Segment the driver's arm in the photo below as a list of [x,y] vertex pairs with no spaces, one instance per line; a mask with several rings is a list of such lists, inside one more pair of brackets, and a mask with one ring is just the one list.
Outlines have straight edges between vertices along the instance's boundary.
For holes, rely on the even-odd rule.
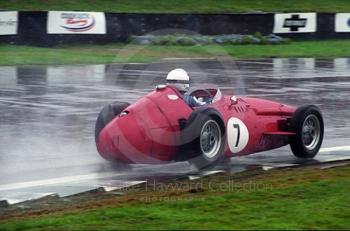
[[184,99],[186,103],[192,107],[201,106],[206,104],[205,102],[198,100],[195,96],[191,96],[186,94],[183,96],[183,100]]

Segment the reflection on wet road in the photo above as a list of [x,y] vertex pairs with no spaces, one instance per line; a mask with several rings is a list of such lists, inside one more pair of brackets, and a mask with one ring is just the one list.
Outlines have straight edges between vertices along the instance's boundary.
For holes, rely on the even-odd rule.
[[[93,134],[95,120],[102,106],[112,101],[121,101],[132,102],[148,92],[156,85],[164,82],[166,73],[173,68],[180,67],[187,70],[192,78],[193,85],[214,84],[222,88],[225,94],[246,95],[266,98],[294,105],[317,104],[323,112],[326,126],[323,148],[316,160],[322,160],[347,157],[350,140],[349,129],[350,105],[350,59],[343,58],[335,59],[308,59],[221,60],[168,60],[151,64],[48,66],[0,66],[0,77],[0,198],[18,200],[42,193],[57,192],[63,195],[96,187],[101,185],[112,186],[121,181],[147,180],[152,178],[165,179],[194,172],[187,163],[176,163],[158,166],[144,165],[136,165],[124,170],[116,169],[99,157],[96,151]],[[288,147],[277,150],[245,157],[231,159],[232,164],[231,171],[238,171],[248,164],[273,165],[277,166],[299,164],[298,160],[293,157]]]

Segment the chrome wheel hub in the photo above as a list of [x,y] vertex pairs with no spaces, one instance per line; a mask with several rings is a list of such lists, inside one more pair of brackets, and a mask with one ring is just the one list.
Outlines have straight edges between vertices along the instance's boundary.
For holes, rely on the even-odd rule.
[[317,116],[316,116],[312,114],[310,115],[308,115],[304,121],[302,129],[302,141],[306,149],[311,150],[315,149],[319,142],[321,134],[321,129],[320,122]]
[[221,137],[221,131],[219,126],[217,122],[213,120],[208,120],[203,126],[201,130],[200,137],[200,144],[201,150],[204,155],[209,158],[213,158],[217,155],[221,145],[222,140]]

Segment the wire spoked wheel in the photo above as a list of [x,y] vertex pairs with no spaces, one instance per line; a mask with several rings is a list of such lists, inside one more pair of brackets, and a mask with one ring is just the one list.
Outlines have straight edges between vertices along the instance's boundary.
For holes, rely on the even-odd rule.
[[322,144],[324,132],[324,126],[323,119],[322,115],[320,111],[317,106],[311,105],[307,105],[301,107],[296,110],[291,121],[291,131],[295,132],[295,136],[290,137],[290,143],[291,149],[294,155],[301,158],[311,158],[315,156],[318,152]]
[[201,130],[200,135],[200,147],[203,155],[204,155],[209,158],[213,158],[218,152],[220,148],[222,140],[222,137],[220,127],[218,123],[214,120],[210,120],[206,121]]
[[311,114],[306,117],[306,118],[303,125],[303,129],[302,139],[306,149],[311,150],[313,150],[317,145],[319,141],[321,132],[320,123],[319,119],[313,114]]
[[186,123],[185,128],[181,131],[182,141],[181,151],[180,154],[184,155],[187,161],[188,161],[198,169],[203,169],[208,168],[213,166],[217,163],[224,158],[225,136],[225,126],[222,118],[220,113],[216,110],[212,108],[208,108],[202,107],[203,108],[196,109],[190,116]]

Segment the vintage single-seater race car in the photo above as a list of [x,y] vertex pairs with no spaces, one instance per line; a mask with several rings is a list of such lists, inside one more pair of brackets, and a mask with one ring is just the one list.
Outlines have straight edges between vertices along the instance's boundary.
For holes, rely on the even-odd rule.
[[300,158],[313,158],[318,152],[322,143],[324,131],[324,125],[322,116],[318,107],[311,105],[302,106],[298,108],[267,100],[255,98],[223,95],[219,89],[196,89],[189,91],[189,94],[205,102],[204,106],[191,107],[183,100],[183,96],[176,88],[165,85],[158,85],[155,90],[130,105],[128,103],[114,102],[104,107],[97,118],[95,130],[95,137],[97,149],[102,157],[109,160],[129,164],[134,163],[157,164],[172,161],[188,161],[200,169],[207,167],[229,157],[246,155],[258,152],[274,149],[289,144],[294,155]]

